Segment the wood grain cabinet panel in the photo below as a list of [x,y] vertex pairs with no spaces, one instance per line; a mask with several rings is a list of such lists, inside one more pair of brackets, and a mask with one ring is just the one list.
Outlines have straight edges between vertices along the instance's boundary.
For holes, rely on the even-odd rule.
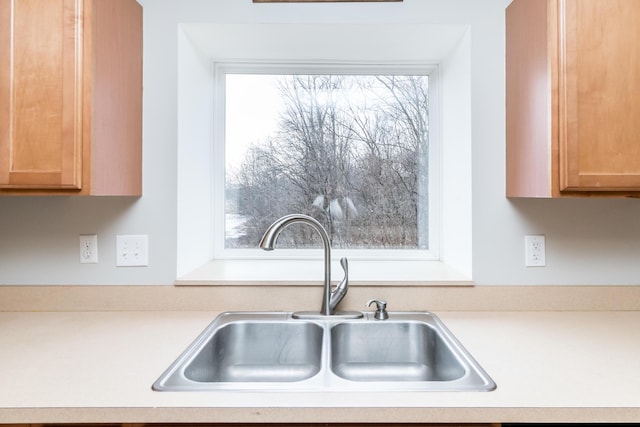
[[640,3],[636,0],[515,0],[506,10],[506,33],[507,197],[615,196],[637,196],[640,192],[640,64]]
[[0,0],[0,195],[15,194],[141,195],[142,117],[142,8],[135,0]]

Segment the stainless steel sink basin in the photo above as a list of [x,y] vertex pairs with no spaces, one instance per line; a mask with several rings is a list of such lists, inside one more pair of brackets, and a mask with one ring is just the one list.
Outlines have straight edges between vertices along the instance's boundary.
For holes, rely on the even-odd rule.
[[342,391],[391,391],[395,390],[440,391],[491,391],[496,385],[435,315],[428,313],[406,313],[390,312],[388,320],[374,320],[369,314],[362,319],[348,320],[325,315],[315,319],[295,319],[288,313],[260,312],[236,312],[219,315],[152,386],[156,391],[252,390],[294,391],[299,390]]
[[198,382],[285,382],[300,381],[311,377],[319,372],[321,363],[322,339],[322,328],[315,324],[279,321],[254,321],[249,320],[229,323],[222,326],[202,345],[193,358],[185,366],[184,375],[187,379]]
[[452,348],[436,330],[428,324],[412,321],[385,321],[383,322],[351,322],[339,324],[331,329],[331,368],[334,373],[343,378],[354,381],[452,381],[462,378],[466,371],[464,366],[456,356]]

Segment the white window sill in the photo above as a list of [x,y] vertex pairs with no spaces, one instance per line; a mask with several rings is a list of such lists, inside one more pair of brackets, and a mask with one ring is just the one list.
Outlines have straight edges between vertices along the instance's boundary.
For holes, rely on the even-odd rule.
[[[269,259],[267,260],[214,260],[177,279],[176,285],[241,285],[252,284],[277,285],[303,285],[316,284],[323,280],[323,260],[285,260]],[[395,285],[410,286],[468,286],[473,284],[471,279],[443,262],[437,261],[412,260],[396,261],[366,261],[358,260],[349,263],[349,273],[350,285],[383,286]],[[343,272],[336,259],[332,264],[332,281],[342,280]]]

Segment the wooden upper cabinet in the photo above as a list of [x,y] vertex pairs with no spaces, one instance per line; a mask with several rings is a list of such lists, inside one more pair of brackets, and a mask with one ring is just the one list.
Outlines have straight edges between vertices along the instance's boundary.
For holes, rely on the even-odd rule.
[[506,12],[506,77],[507,197],[622,196],[640,194],[640,27],[640,0],[514,0]]
[[141,195],[142,131],[142,7],[134,0],[0,0],[0,194],[119,195]]

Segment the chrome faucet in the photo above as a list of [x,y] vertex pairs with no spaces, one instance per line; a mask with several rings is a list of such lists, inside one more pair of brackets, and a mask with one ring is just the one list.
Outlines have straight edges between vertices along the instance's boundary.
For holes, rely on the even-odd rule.
[[[320,315],[323,316],[336,315],[335,309],[347,293],[348,287],[348,262],[346,258],[341,258],[340,263],[344,271],[344,278],[332,291],[331,280],[331,250],[329,238],[327,233],[323,226],[315,219],[309,216],[301,214],[292,214],[284,216],[273,223],[265,232],[260,242],[259,246],[261,249],[269,251],[274,250],[276,241],[283,229],[292,224],[297,223],[301,223],[309,225],[317,231],[322,239],[324,252],[324,278],[323,297]],[[340,317],[362,317],[362,313],[358,312],[349,312],[345,313],[340,313]],[[294,317],[314,317],[318,314],[300,313],[294,313]]]

